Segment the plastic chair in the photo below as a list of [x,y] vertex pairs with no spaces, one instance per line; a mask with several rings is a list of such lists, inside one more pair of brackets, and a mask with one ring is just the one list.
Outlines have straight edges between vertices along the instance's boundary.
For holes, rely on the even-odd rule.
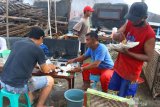
[[97,84],[100,80],[100,76],[98,75],[96,75],[90,74],[90,80],[92,84],[91,85],[92,90],[93,89],[97,89]]
[[16,94],[9,92],[4,89],[1,89],[0,94],[0,107],[4,107],[3,102],[3,97],[7,97],[10,101],[10,106],[8,107],[19,107],[19,105],[25,107],[31,107],[30,99],[29,98],[28,94],[24,94],[25,96],[26,101],[27,99],[27,105],[20,103],[19,102],[19,98],[21,94]]

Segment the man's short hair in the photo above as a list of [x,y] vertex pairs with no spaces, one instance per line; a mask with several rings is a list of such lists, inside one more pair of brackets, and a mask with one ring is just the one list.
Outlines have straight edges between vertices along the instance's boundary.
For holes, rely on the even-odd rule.
[[44,37],[45,34],[43,30],[39,27],[35,26],[36,27],[32,27],[29,33],[27,34],[29,38],[40,39],[40,37]]
[[96,32],[92,31],[91,32],[86,34],[86,36],[90,36],[92,38],[96,39],[98,42],[98,36]]

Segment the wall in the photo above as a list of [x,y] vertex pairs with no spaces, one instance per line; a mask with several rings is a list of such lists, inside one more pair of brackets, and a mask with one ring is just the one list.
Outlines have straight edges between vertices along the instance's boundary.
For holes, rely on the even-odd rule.
[[72,20],[76,18],[76,19],[82,17],[83,16],[83,12],[82,12],[84,7],[88,5],[92,7],[93,7],[95,3],[124,3],[124,0],[72,0],[71,7],[70,16],[70,20]]
[[68,29],[71,30],[75,24],[79,21],[82,16],[83,18],[83,8],[88,5],[92,7],[97,3],[106,3],[104,4],[109,3],[115,4],[118,3],[125,3],[125,0],[72,0],[71,6],[70,17],[69,25]]
[[[120,3],[125,3],[129,5],[129,7],[132,3],[137,2],[143,1],[141,0],[72,0],[71,7],[70,16],[70,20],[69,29],[73,29],[72,28],[76,22],[77,23],[80,19],[82,16],[83,18],[83,8],[88,5],[92,7],[95,5],[93,4],[100,3],[113,3],[111,4]],[[160,0],[155,0],[153,1],[149,0],[145,0],[149,8],[149,12],[148,21],[157,22],[159,22],[160,24],[160,9],[158,8]],[[155,7],[153,6],[151,5],[155,5]]]

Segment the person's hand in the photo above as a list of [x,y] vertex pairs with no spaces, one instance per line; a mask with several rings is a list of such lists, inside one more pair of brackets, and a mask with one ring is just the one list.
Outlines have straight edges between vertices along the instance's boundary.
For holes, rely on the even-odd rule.
[[49,68],[51,68],[51,70],[55,70],[56,68],[56,66],[52,64],[48,64]]
[[79,72],[81,71],[81,67],[77,67],[72,70],[68,71],[68,73],[72,73]]
[[116,32],[115,34],[114,32],[112,39],[116,41],[120,42],[124,40],[125,40],[125,36],[123,32]]
[[70,61],[69,59],[66,65],[73,63],[74,63],[75,59],[71,59]]

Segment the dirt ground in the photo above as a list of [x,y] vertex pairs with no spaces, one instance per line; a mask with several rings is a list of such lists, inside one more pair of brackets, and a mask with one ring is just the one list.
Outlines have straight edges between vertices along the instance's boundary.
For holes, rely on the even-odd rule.
[[[66,103],[67,103],[64,97],[64,93],[68,88],[67,84],[68,85],[66,80],[59,79],[55,79],[55,83],[56,83],[46,103],[46,105],[50,106],[59,107],[66,107]],[[147,84],[146,83],[145,81],[144,83],[140,84],[138,90],[136,97],[134,98],[137,102],[138,100],[139,106],[137,107],[160,107],[160,98],[158,98],[154,100],[149,89]],[[81,74],[77,74],[76,78],[75,79],[75,88],[81,89],[82,81],[82,76]],[[6,107],[6,104],[8,104],[8,102],[9,101],[5,100],[5,105],[2,107]],[[36,102],[34,106],[33,104],[33,107],[36,105]],[[22,100],[24,99],[22,98],[21,98]]]
[[[135,98],[136,101],[138,101],[139,105],[138,107],[160,107],[160,98],[153,99],[152,94],[151,96],[151,91],[149,89],[147,84],[146,83],[145,81],[144,83],[140,84],[138,90],[137,94]],[[67,82],[64,80],[57,80],[62,82],[61,86],[56,85],[54,90],[52,92],[50,98],[51,101],[47,103],[49,104],[54,103],[55,107],[66,107],[66,102],[63,96],[64,91],[67,90]],[[79,74],[76,76],[75,83],[75,88],[81,88],[82,82],[82,78],[81,74]],[[142,76],[143,78],[143,75]]]

